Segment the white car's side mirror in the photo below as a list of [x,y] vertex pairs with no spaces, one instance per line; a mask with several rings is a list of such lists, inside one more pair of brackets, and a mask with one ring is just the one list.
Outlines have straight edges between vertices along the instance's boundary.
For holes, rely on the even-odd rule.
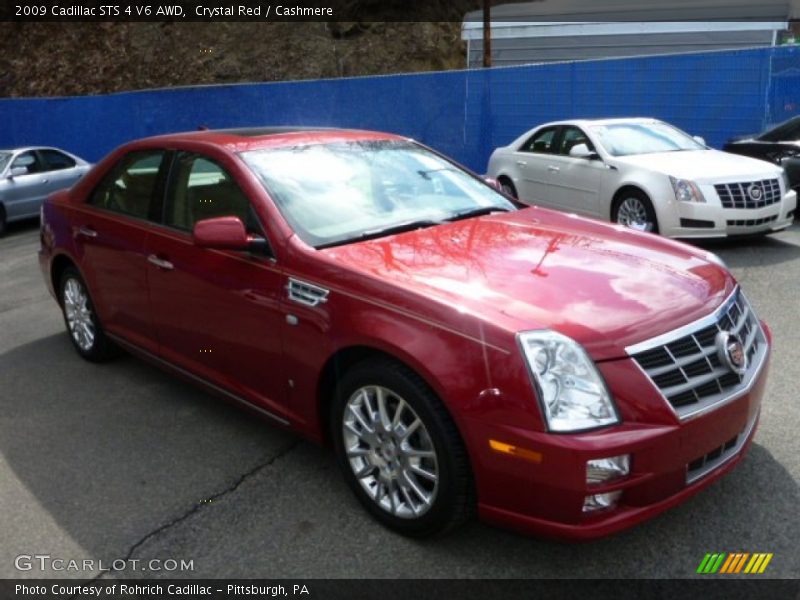
[[8,174],[8,178],[11,179],[17,176],[24,175],[28,173],[28,168],[24,166],[15,167],[10,169]]
[[705,147],[707,146],[706,142],[704,138],[700,136],[693,136],[694,141],[695,141]]
[[590,150],[587,144],[581,143],[582,144],[577,144],[570,149],[569,154],[570,157],[578,158],[591,159],[596,159],[600,157],[597,153]]

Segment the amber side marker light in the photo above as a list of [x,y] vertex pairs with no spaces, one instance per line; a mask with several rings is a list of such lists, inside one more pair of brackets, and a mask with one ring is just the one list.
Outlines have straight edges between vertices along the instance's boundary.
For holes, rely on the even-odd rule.
[[541,463],[542,459],[542,455],[541,453],[526,449],[502,442],[496,440],[490,439],[489,442],[490,447],[495,451],[514,456],[536,463]]

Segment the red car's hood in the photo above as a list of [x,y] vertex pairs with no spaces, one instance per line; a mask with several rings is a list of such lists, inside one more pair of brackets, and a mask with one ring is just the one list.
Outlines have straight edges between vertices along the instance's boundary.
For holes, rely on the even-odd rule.
[[543,209],[531,208],[512,213],[491,215],[325,250],[338,264],[454,307],[450,327],[458,328],[466,312],[514,332],[542,328],[555,329],[581,342],[597,361],[623,356],[625,347],[666,332],[707,315],[727,297],[736,283],[726,270],[705,259],[705,251],[650,235],[640,234],[619,227]]

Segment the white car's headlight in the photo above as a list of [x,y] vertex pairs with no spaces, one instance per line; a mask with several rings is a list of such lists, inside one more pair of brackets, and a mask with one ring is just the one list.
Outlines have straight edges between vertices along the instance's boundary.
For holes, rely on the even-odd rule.
[[678,201],[689,202],[707,202],[697,184],[692,181],[670,177],[670,181],[674,190],[675,196]]
[[606,385],[592,361],[580,344],[568,337],[550,330],[518,333],[519,342],[529,367],[545,416],[549,430],[559,432],[578,431],[616,424],[620,421]]

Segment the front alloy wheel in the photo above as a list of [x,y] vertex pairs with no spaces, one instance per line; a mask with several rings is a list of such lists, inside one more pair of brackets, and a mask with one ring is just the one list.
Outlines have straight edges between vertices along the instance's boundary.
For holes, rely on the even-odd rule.
[[375,358],[353,365],[338,382],[331,412],[331,434],[339,463],[346,481],[364,507],[382,524],[404,535],[420,537],[442,533],[458,525],[470,517],[475,505],[472,475],[463,441],[447,409],[426,383],[413,370],[389,358]]
[[643,194],[631,194],[623,197],[617,204],[614,219],[614,221],[622,225],[637,231],[644,232],[657,232],[658,228],[655,213],[650,202]]
[[382,509],[399,518],[414,518],[425,514],[435,502],[439,481],[437,456],[429,432],[415,411],[398,395],[387,388],[379,386],[365,386],[355,391],[347,402],[343,422],[343,440],[350,467],[366,494]]

